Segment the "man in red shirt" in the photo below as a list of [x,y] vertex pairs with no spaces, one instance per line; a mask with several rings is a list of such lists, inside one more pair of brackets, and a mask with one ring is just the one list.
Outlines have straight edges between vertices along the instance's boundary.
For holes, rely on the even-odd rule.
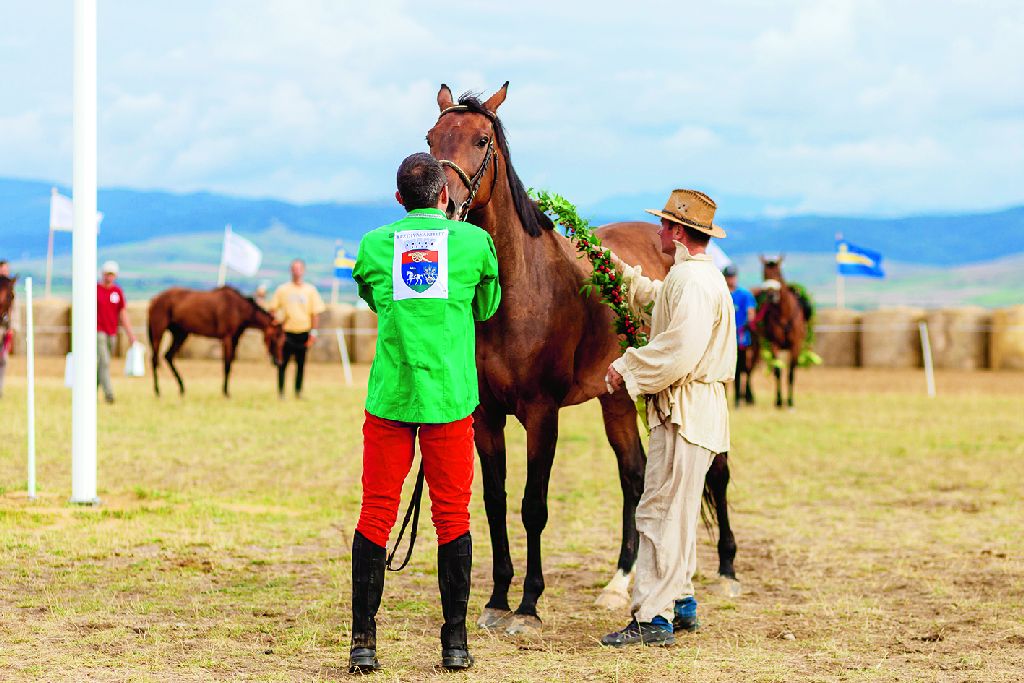
[[126,307],[126,300],[123,290],[115,283],[120,268],[115,261],[106,261],[102,267],[102,279],[97,285],[97,380],[102,389],[107,403],[114,403],[113,389],[110,377],[110,359],[114,350],[119,322],[125,329],[132,344],[136,343],[136,337],[132,329]]

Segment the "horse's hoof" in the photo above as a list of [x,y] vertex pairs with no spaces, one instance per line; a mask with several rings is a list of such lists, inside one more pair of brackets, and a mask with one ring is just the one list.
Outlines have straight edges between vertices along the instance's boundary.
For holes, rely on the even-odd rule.
[[542,630],[542,622],[538,617],[531,615],[527,615],[513,614],[505,631],[508,635],[521,636],[539,635]]
[[715,588],[715,592],[722,597],[731,598],[738,598],[742,593],[742,587],[740,582],[734,578],[730,578],[725,576],[719,576],[719,580]]
[[482,629],[489,630],[500,630],[506,627],[514,614],[509,610],[497,609],[488,607],[483,610],[477,622],[477,626]]
[[627,592],[604,588],[595,601],[595,605],[610,611],[620,611],[625,609],[630,606],[630,597]]

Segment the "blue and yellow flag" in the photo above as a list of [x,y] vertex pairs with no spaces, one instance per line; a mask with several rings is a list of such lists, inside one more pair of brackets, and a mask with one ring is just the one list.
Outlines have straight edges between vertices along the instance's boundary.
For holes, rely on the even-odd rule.
[[844,276],[884,278],[885,274],[882,268],[882,257],[880,253],[872,250],[856,246],[844,240],[838,240],[836,256],[837,270],[838,274]]
[[347,255],[345,249],[338,246],[334,260],[334,278],[341,280],[351,280],[353,276],[353,269],[355,265],[355,259]]

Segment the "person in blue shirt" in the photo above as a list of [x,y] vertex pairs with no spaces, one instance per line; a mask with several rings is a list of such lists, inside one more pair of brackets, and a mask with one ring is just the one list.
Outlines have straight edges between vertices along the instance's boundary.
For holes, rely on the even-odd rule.
[[[735,406],[739,407],[741,403],[741,392],[746,403],[752,405],[754,401],[751,385],[751,374],[757,361],[758,351],[754,329],[757,304],[754,295],[748,290],[738,286],[738,269],[734,264],[730,264],[722,270],[731,294],[735,310],[737,337],[737,360],[734,389],[735,395]],[[743,391],[741,380],[746,373],[746,385]]]

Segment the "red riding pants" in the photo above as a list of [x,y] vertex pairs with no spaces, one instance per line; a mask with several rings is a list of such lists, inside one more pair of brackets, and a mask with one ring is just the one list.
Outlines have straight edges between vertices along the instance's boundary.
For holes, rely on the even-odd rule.
[[362,485],[363,489],[361,512],[356,529],[374,544],[385,547],[397,518],[403,484],[412,466],[416,436],[418,432],[425,477],[431,502],[431,515],[440,546],[453,541],[469,531],[469,505],[474,471],[473,417],[469,416],[459,421],[440,424],[416,424],[383,419],[366,412],[363,429],[364,445]]

